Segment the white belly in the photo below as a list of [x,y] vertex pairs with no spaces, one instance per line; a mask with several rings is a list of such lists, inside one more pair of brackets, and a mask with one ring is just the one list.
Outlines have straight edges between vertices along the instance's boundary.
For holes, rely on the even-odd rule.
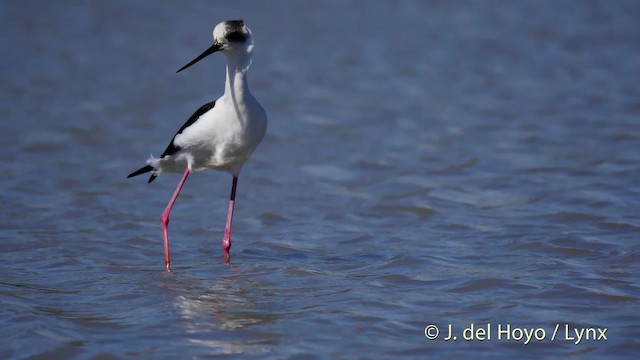
[[203,115],[192,125],[176,136],[174,142],[181,149],[177,154],[176,162],[181,160],[191,166],[192,170],[197,171],[209,168],[237,173],[245,162],[255,150],[265,135],[267,123],[266,114],[260,105],[254,100],[243,107],[234,107],[230,102],[220,98],[213,109]]

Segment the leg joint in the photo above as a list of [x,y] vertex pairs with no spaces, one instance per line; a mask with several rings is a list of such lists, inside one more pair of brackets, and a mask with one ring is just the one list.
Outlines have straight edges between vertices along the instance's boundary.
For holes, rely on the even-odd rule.
[[160,220],[162,225],[167,226],[169,223],[169,214],[165,213],[164,212],[161,216]]

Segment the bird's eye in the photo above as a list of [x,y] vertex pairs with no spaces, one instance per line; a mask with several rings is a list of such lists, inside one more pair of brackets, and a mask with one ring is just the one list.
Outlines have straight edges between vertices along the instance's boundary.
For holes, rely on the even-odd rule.
[[244,33],[237,31],[236,31],[229,33],[226,37],[227,40],[234,42],[243,42],[246,40],[246,36]]

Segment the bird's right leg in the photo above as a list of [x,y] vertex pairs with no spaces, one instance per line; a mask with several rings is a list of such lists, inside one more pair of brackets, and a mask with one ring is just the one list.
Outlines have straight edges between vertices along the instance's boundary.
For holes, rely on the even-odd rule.
[[229,264],[230,258],[229,251],[231,247],[231,231],[232,221],[234,209],[235,199],[238,177],[234,174],[232,182],[232,186],[229,204],[227,218],[223,240],[223,255],[225,264]]
[[168,230],[169,218],[171,210],[190,172],[190,168],[187,166],[181,180],[178,185],[174,193],[166,207],[161,216],[161,224],[162,228],[164,245],[165,255],[165,261],[166,269],[169,273],[170,269],[170,256],[168,240]]

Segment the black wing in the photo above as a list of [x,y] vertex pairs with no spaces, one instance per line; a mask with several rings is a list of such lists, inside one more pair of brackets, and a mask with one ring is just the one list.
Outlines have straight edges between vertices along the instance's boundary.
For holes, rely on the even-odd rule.
[[177,135],[181,134],[186,128],[190,126],[194,123],[205,113],[212,109],[215,105],[215,100],[200,107],[182,126],[177,132],[172,139],[172,140],[160,157],[161,158],[171,155],[175,153],[181,149],[173,143]]
[[[205,113],[212,109],[215,105],[215,100],[200,107],[180,128],[174,136],[172,140],[160,157],[160,158],[164,158],[165,156],[169,156],[175,153],[181,149],[174,143],[176,136],[182,133],[186,128],[190,126],[194,123]],[[152,171],[154,168],[149,165],[143,167],[128,175],[127,178],[135,176]],[[157,176],[152,174],[149,179],[148,183],[152,182]]]

